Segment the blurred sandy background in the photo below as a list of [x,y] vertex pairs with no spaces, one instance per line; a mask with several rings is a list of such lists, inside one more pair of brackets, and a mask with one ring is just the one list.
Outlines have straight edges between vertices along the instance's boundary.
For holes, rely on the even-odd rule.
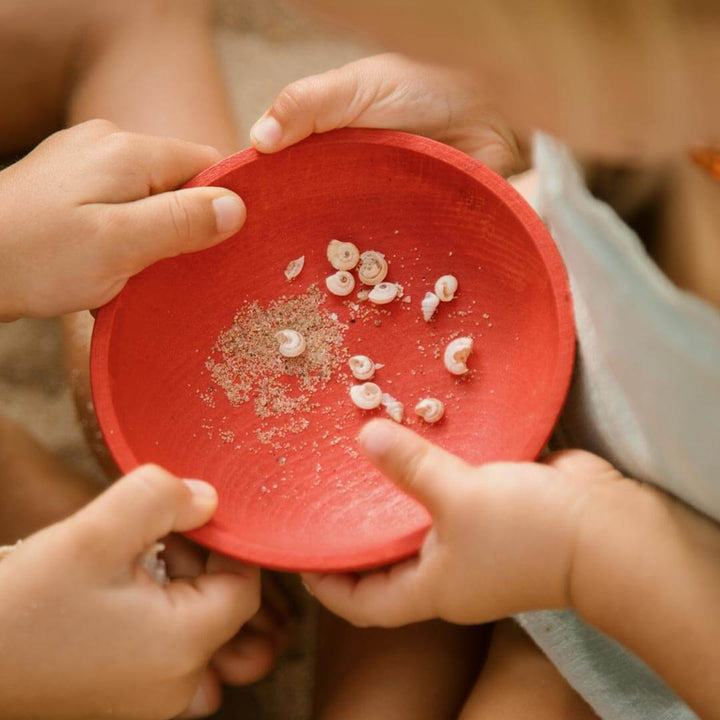
[[[292,80],[342,64],[368,53],[357,41],[306,16],[301,11],[274,0],[217,0],[217,44],[235,107],[242,138],[247,138],[250,126],[272,100],[278,90]],[[59,325],[55,320],[36,320],[0,325],[0,405],[3,413],[20,422],[75,469],[100,478],[100,472],[83,442],[62,361],[62,340]],[[253,688],[228,691],[226,706],[217,718],[245,720],[301,720],[309,717],[310,675],[308,648],[312,637],[312,625],[306,608],[298,639],[271,678]]]

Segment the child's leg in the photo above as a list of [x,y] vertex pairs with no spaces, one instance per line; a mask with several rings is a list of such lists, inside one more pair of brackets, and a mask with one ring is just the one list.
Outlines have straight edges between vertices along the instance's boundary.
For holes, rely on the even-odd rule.
[[513,622],[508,620],[497,623],[494,629],[486,664],[461,713],[459,720],[572,720],[597,720],[595,713],[567,683],[550,662],[525,633]]
[[[92,10],[96,3],[84,0],[96,17],[85,37],[74,84],[68,90],[66,118],[71,125],[97,116],[109,119],[124,129],[146,133],[174,136],[214,146],[228,155],[237,148],[238,142],[233,115],[228,101],[219,67],[214,54],[209,0],[116,0],[99,4],[103,11]],[[90,445],[108,474],[113,476],[115,468],[100,435],[92,408],[88,371],[89,346],[93,323],[88,313],[78,313],[63,320],[66,354],[80,420]]]
[[482,628],[452,626],[442,622],[431,622],[390,630],[355,628],[322,610],[320,617],[316,675],[315,720],[426,720],[454,720],[479,670],[486,648],[487,632]]
[[92,499],[101,490],[96,483],[69,471],[59,460],[48,452],[24,429],[0,416],[0,545],[12,544],[39,529],[70,515]]

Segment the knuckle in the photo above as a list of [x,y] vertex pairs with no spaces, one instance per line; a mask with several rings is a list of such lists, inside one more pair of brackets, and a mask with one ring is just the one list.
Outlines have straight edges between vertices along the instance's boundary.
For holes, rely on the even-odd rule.
[[186,203],[178,193],[168,193],[168,211],[174,232],[178,239],[184,244],[190,242],[193,236],[192,227],[192,218]]
[[118,132],[118,127],[112,122],[108,120],[99,118],[95,118],[84,122],[76,126],[78,130],[91,136],[96,137],[107,135]]
[[291,117],[295,114],[306,109],[311,108],[316,104],[320,87],[316,77],[307,77],[294,82],[284,88],[279,95],[273,106],[274,114],[284,117]]
[[123,163],[122,168],[127,163],[132,163],[135,159],[137,144],[137,138],[131,133],[117,130],[106,135],[103,139],[103,145],[106,155],[107,160],[117,163]]
[[429,470],[432,463],[432,456],[430,447],[427,445],[422,445],[415,450],[406,460],[401,470],[404,483],[409,489],[417,484],[422,476]]
[[183,493],[183,488],[181,483],[171,474],[159,466],[152,464],[146,464],[137,469],[128,479],[134,485],[133,489],[139,493],[145,494],[150,501],[164,499],[171,497],[179,498]]

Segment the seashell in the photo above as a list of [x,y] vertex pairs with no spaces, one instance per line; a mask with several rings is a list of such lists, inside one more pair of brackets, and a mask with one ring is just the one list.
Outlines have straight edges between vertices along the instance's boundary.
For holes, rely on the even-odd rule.
[[334,239],[330,241],[327,250],[327,259],[334,268],[338,270],[350,270],[356,267],[360,258],[360,254],[358,248],[352,243],[348,242],[344,242]]
[[353,290],[355,286],[355,279],[350,272],[344,270],[341,270],[326,278],[326,288],[333,294],[339,296],[345,296],[350,294]]
[[415,413],[428,423],[434,423],[439,421],[444,415],[444,406],[443,402],[436,398],[424,398],[415,405]]
[[444,363],[447,370],[454,375],[460,375],[465,374],[468,370],[466,362],[473,348],[473,341],[471,337],[460,337],[451,341],[447,346],[444,353]]
[[285,329],[276,333],[275,338],[279,344],[279,352],[286,357],[296,357],[302,354],[306,348],[306,342],[302,334],[294,330],[289,329]]
[[369,380],[374,376],[376,368],[381,366],[376,366],[372,359],[364,355],[355,355],[348,360],[348,364],[354,377],[359,380]]
[[385,409],[388,416],[396,422],[402,423],[404,412],[404,404],[399,401],[388,393],[382,393],[381,403]]
[[399,284],[384,282],[374,286],[370,292],[368,298],[373,304],[387,304],[393,301],[398,295],[401,290]]
[[411,301],[411,296],[409,295],[404,297],[403,296],[402,301],[405,303],[410,303]]
[[305,261],[305,255],[293,260],[288,264],[284,274],[289,282],[294,279],[300,274],[303,269]]
[[352,402],[358,407],[364,410],[368,410],[376,408],[381,404],[383,394],[379,386],[371,382],[366,382],[359,385],[355,385],[350,388],[350,394]]
[[158,584],[163,586],[169,584],[169,579],[165,560],[159,557],[159,554],[165,550],[166,546],[162,543],[156,541],[140,558],[140,565]]
[[369,296],[370,291],[366,288],[363,288],[357,292],[357,298],[358,302],[363,302],[367,300]]
[[358,277],[361,283],[368,285],[376,285],[382,282],[387,275],[388,269],[388,264],[383,254],[376,251],[365,251],[360,256],[358,271]]
[[424,320],[428,322],[431,320],[438,306],[440,301],[437,295],[432,292],[427,292],[421,303],[421,308]]
[[436,295],[440,301],[447,302],[451,301],[453,299],[458,288],[458,281],[456,277],[452,275],[444,275],[436,281],[434,289]]

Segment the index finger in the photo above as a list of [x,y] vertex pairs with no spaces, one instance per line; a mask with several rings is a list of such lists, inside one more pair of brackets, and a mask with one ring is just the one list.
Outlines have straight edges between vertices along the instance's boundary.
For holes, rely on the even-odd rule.
[[[110,157],[129,160],[135,170],[141,174],[140,180],[146,185],[146,196],[177,189],[203,170],[222,159],[221,153],[215,148],[175,138],[169,138],[125,132],[118,132],[107,137],[103,140]],[[113,198],[115,202],[127,202],[138,199],[137,193],[128,183],[128,193],[126,197]]]
[[456,456],[443,450],[417,434],[389,420],[373,420],[366,424],[359,435],[360,446],[371,461],[402,490],[425,506],[433,516],[441,513],[449,498],[455,482],[471,471],[472,467]]

